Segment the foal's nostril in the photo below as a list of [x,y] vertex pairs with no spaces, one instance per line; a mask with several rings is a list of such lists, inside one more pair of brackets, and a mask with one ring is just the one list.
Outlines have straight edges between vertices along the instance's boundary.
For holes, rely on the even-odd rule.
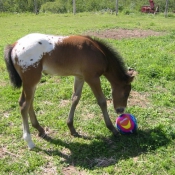
[[117,107],[116,112],[120,114],[123,113],[124,113],[124,108],[118,108]]

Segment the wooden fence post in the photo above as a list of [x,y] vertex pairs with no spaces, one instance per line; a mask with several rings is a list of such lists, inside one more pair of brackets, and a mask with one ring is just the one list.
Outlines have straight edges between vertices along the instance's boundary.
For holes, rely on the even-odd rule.
[[73,0],[73,13],[75,16],[76,10],[76,0]]
[[166,0],[165,13],[165,17],[167,17],[168,11],[168,6],[169,0]]
[[118,13],[118,0],[116,0],[116,16]]
[[36,15],[38,14],[37,5],[37,0],[34,0],[34,11]]

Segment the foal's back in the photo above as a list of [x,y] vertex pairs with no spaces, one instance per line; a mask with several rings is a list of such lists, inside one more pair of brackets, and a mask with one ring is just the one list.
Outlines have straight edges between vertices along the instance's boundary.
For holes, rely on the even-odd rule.
[[35,34],[30,34],[20,39],[16,42],[12,51],[12,60],[14,64],[15,64],[24,72],[32,68],[36,68],[39,66],[41,66],[42,71],[46,73],[60,75],[76,75],[74,76],[80,75],[89,74],[95,71],[95,73],[101,74],[106,70],[106,65],[103,52],[100,48],[96,41],[89,37],[83,36],[59,36],[49,35],[34,33]]

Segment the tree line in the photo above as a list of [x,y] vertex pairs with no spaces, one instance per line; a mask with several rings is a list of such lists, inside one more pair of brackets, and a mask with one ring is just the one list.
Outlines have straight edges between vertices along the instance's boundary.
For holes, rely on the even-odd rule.
[[[24,12],[35,12],[37,8],[38,13],[39,12],[43,12],[60,13],[72,13],[73,11],[73,0],[0,0],[0,12],[19,12],[17,13]],[[116,0],[75,0],[76,8],[76,12],[83,12],[102,11],[115,11],[116,9]],[[149,1],[147,0],[118,0],[118,11],[121,12],[133,12],[140,11],[141,6],[145,5],[149,5]],[[155,6],[159,6],[159,11],[164,13],[165,9],[165,5],[166,1],[164,0],[154,0]],[[169,11],[171,11],[175,10],[175,0],[169,0],[169,4],[168,5]]]

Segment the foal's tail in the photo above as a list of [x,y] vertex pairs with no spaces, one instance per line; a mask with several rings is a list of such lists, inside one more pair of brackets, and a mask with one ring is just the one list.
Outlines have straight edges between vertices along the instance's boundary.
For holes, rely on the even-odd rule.
[[22,81],[19,75],[14,66],[12,61],[11,54],[13,47],[13,45],[8,45],[5,47],[4,54],[4,58],[6,65],[6,67],[8,71],[10,80],[12,84],[15,88],[20,88],[22,85]]

